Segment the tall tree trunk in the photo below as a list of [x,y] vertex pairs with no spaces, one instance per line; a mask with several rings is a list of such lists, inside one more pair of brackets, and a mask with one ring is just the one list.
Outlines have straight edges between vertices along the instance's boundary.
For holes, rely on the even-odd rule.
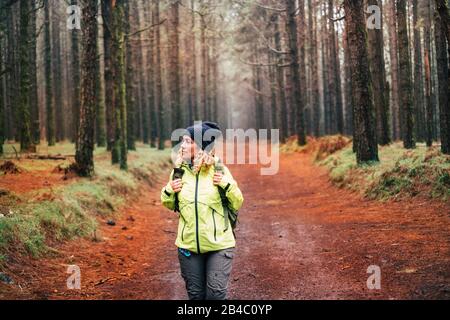
[[279,114],[278,110],[277,101],[277,87],[275,74],[276,70],[276,66],[273,66],[274,62],[275,62],[274,55],[269,49],[267,52],[267,59],[269,66],[269,77],[270,87],[271,115],[271,123],[270,127],[271,129],[275,129],[279,128],[278,114]]
[[29,151],[33,144],[31,133],[30,102],[30,69],[29,48],[30,39],[29,16],[31,9],[30,0],[20,0],[20,34],[19,47],[20,77],[20,91],[19,112],[18,119],[20,119],[19,128],[20,126],[20,145],[21,151]]
[[95,123],[97,99],[97,73],[92,71],[97,68],[97,32],[98,34],[97,18],[98,8],[97,1],[83,0],[83,46],[82,69],[81,106],[80,110],[78,135],[76,151],[76,155],[77,171],[80,176],[92,176],[94,172],[94,164],[93,155],[95,140]]
[[[81,102],[81,90],[80,86],[81,86],[80,64],[79,31],[75,29],[71,31],[71,44],[72,66],[71,70],[72,74],[72,83],[73,88],[72,105],[72,121],[73,125],[72,140],[77,143],[79,119],[79,115]],[[78,5],[79,1],[77,0],[71,0],[71,5]]]
[[310,48],[309,57],[311,65],[311,98],[310,100],[313,117],[313,132],[316,137],[320,136],[320,119],[321,115],[320,104],[319,79],[318,68],[318,62],[317,33],[317,22],[316,1],[308,0],[309,16],[309,32]]
[[364,4],[364,0],[344,0],[345,14],[345,19],[350,56],[351,76],[353,86],[352,95],[352,103],[354,107],[354,140],[357,162],[362,163],[370,161],[378,161],[378,148],[376,134],[374,111],[373,95],[371,91],[371,82],[367,43],[367,37],[365,25]]
[[[381,21],[381,29],[374,29],[368,30],[369,48],[370,63],[373,85],[374,100],[375,106],[377,126],[377,137],[379,145],[386,145],[390,143],[389,122],[389,106],[388,95],[387,95],[389,88],[386,87],[386,78],[384,52],[383,21]],[[382,4],[381,0],[369,0],[367,4],[377,6],[382,9]]]
[[38,95],[37,72],[37,43],[36,16],[36,12],[38,5],[38,1],[34,0],[32,2],[32,9],[30,13],[30,37],[31,35],[30,44],[30,80],[31,84],[30,89],[31,125],[31,129],[32,139],[34,144],[40,144],[40,127],[39,114]]
[[[155,68],[154,64],[155,48],[155,39],[153,30],[149,30],[149,48],[147,52],[148,68],[148,91],[149,115],[150,117],[149,122],[150,126],[149,130],[150,136],[150,146],[155,149],[156,146],[156,140],[158,135],[157,126],[157,114],[156,110],[155,89]],[[148,21],[152,21],[152,19],[148,2],[144,0],[145,10]]]
[[431,1],[426,4],[425,14],[424,35],[424,58],[425,80],[425,102],[426,114],[425,118],[426,126],[426,138],[425,138],[427,147],[431,147],[433,142],[434,121],[434,110],[432,104],[432,90],[431,67],[431,25],[432,21],[431,6]]
[[153,0],[153,25],[155,25],[154,31],[155,35],[155,61],[154,59],[155,67],[155,96],[157,104],[158,130],[158,150],[164,150],[165,146],[164,142],[165,138],[164,111],[163,105],[163,101],[161,67],[161,42],[160,25],[160,21],[159,0]]
[[114,86],[112,56],[112,31],[113,26],[112,19],[112,6],[113,0],[102,0],[103,33],[104,53],[104,72],[105,94],[105,102],[106,108],[105,112],[106,116],[107,147],[107,151],[111,151],[114,143],[115,113],[114,107],[115,105]]
[[301,102],[302,110],[303,116],[302,114],[303,129],[305,137],[305,143],[306,141],[306,132],[309,132],[306,128],[306,123],[305,119],[310,119],[306,115],[307,110],[305,107],[307,104],[307,88],[306,65],[306,52],[305,48],[306,44],[306,33],[307,29],[306,27],[305,0],[298,0],[298,30],[298,44],[299,66],[300,80]]
[[[98,27],[98,30],[96,40],[96,51],[97,49],[96,58],[96,95],[97,99],[96,120],[96,141],[98,147],[105,147],[107,143],[106,133],[105,110],[106,107],[105,102],[105,98],[104,79],[102,76],[103,74],[101,68],[101,60],[100,51],[102,43],[101,44],[99,40],[100,36],[104,34],[104,30]],[[98,6],[99,14],[102,9]]]
[[[0,156],[2,156],[4,152],[3,147],[5,140],[5,105],[4,101],[5,97],[4,82],[4,77],[5,73],[3,59],[4,59],[3,48],[3,42],[4,38],[0,37]],[[3,9],[0,13],[0,34],[5,35],[5,27],[4,23],[6,20],[5,12]],[[4,5],[4,1],[0,1],[0,6]]]
[[331,124],[333,129],[332,133],[343,133],[343,117],[342,102],[341,87],[338,49],[336,37],[336,33],[334,23],[334,0],[328,0],[328,5],[329,33],[329,60],[330,62],[329,67],[330,67],[329,71],[331,75],[330,77],[331,105]]
[[[150,113],[149,108],[150,110],[148,95],[148,87],[146,81],[146,72],[145,68],[141,68],[139,74],[139,81],[138,85],[139,95],[140,99],[139,100],[141,114],[139,118],[142,126],[143,142],[148,145],[150,141],[150,135],[151,135],[149,126],[150,122]],[[137,56],[138,58],[138,62],[142,65],[147,65],[142,47],[139,47]]]
[[407,23],[406,0],[397,0],[398,35],[399,45],[399,55],[400,77],[399,85],[402,116],[403,143],[405,148],[410,149],[415,148],[414,131],[414,121],[413,117],[414,113],[414,108],[412,99],[413,97],[411,75],[411,62],[408,36],[407,29]]
[[17,38],[15,16],[13,13],[13,7],[11,4],[6,11],[6,42],[8,46],[7,54],[5,63],[8,67],[8,71],[6,75],[6,103],[5,107],[6,115],[6,119],[5,129],[7,138],[11,140],[16,136],[16,112],[13,111],[17,108],[18,100],[18,90],[19,86],[18,82],[17,53]]
[[[169,54],[170,64],[169,70],[170,74],[170,81],[171,85],[170,89],[171,103],[171,119],[172,129],[182,128],[181,120],[183,119],[181,107],[180,84],[180,70],[179,63],[180,59],[179,54],[179,0],[172,3],[170,10],[170,14],[171,22],[169,38],[170,48]],[[176,142],[172,142],[175,144]]]
[[330,69],[329,64],[329,44],[328,37],[329,33],[328,28],[328,15],[326,11],[326,3],[322,3],[322,7],[321,9],[322,13],[321,30],[321,40],[322,62],[322,77],[323,97],[323,101],[324,123],[325,134],[332,134],[331,121],[331,111],[332,113],[331,102],[329,80],[330,76],[328,70]]
[[387,1],[387,9],[388,13],[387,15],[388,19],[389,31],[389,47],[390,61],[391,83],[391,105],[392,125],[392,129],[393,139],[397,140],[401,138],[400,112],[399,93],[399,73],[398,50],[398,42],[397,23],[396,6],[395,1]]
[[44,4],[45,8],[44,45],[44,52],[45,74],[46,103],[46,107],[47,123],[46,127],[47,135],[47,141],[49,146],[53,146],[55,143],[55,120],[54,115],[53,92],[52,62],[51,51],[50,22],[50,13],[49,0],[45,0]]
[[127,169],[127,132],[126,105],[126,87],[125,74],[126,70],[125,59],[125,36],[124,32],[125,10],[125,0],[116,0],[112,10],[112,61],[113,65],[114,93],[115,100],[114,113],[115,118],[114,122],[115,126],[114,142],[112,150],[112,163],[120,163],[120,167],[123,171]]
[[353,126],[353,115],[352,92],[352,86],[353,86],[351,78],[350,52],[348,44],[348,39],[347,30],[345,26],[344,31],[344,37],[343,41],[344,53],[345,82],[345,130],[347,135],[353,135],[354,131]]
[[[127,120],[127,146],[128,150],[136,150],[135,142],[136,138],[134,133],[135,109],[134,82],[134,78],[135,76],[133,68],[133,61],[135,58],[134,51],[131,43],[131,39],[128,35],[125,40],[126,72],[126,88]],[[131,2],[124,2],[125,20],[125,29],[124,31],[127,35],[131,34]],[[139,18],[137,18],[136,24],[139,29],[140,23]],[[141,76],[140,86],[143,87],[144,85],[142,77]],[[138,50],[142,56],[142,48],[140,45]],[[144,71],[140,70],[138,74],[142,75]],[[148,143],[148,138],[146,142],[144,139],[144,143]],[[142,62],[140,65],[141,66],[145,65]],[[138,17],[140,16],[138,15],[135,16]]]
[[291,73],[292,90],[291,90],[293,106],[296,111],[296,126],[295,130],[298,138],[298,145],[306,145],[306,138],[303,114],[303,101],[301,89],[299,63],[298,43],[297,34],[297,22],[295,17],[296,11],[295,1],[291,0],[285,0],[287,16],[286,21],[286,28],[289,40],[288,43],[290,55],[292,60],[290,65]]
[[[254,65],[253,68],[254,93],[255,109],[255,126],[257,130],[262,129],[263,127],[264,102],[262,94],[262,84],[261,65]],[[255,64],[259,59],[259,49],[256,43],[253,46],[253,53]]]
[[191,90],[191,96],[190,98],[192,102],[193,106],[193,121],[199,120],[200,113],[199,113],[197,93],[197,68],[196,39],[195,26],[196,28],[195,9],[195,0],[191,0],[191,12],[192,10],[191,17],[191,52],[192,56],[190,76]]
[[62,90],[63,81],[62,78],[62,70],[61,47],[61,33],[60,31],[59,6],[54,4],[52,7],[52,35],[51,33],[52,41],[52,62],[53,80],[54,100],[55,120],[56,126],[55,131],[56,141],[61,142],[64,138],[63,136],[64,126]]
[[207,56],[206,33],[206,25],[205,16],[202,15],[201,18],[201,84],[201,99],[202,113],[203,119],[207,119],[208,115],[207,114],[208,107],[207,102]]
[[212,50],[211,57],[211,107],[212,111],[211,113],[211,117],[213,121],[218,122],[218,82],[219,78],[218,61],[217,63],[218,57],[217,42],[216,35],[213,35],[211,41],[211,52]]
[[438,91],[439,99],[440,121],[441,149],[444,154],[450,154],[450,101],[449,96],[450,88],[448,52],[450,49],[450,35],[449,30],[450,26],[449,15],[449,10],[447,0],[436,0],[435,25],[435,40],[437,61],[438,79]]
[[[277,86],[279,94],[278,97],[278,103],[280,107],[280,115],[281,133],[280,138],[282,142],[285,142],[288,135],[288,114],[286,100],[285,89],[285,81],[284,68],[280,66],[276,66],[276,70]],[[278,15],[274,15],[274,25],[275,29],[274,36],[275,48],[279,53],[282,49],[281,40],[280,23],[280,19]],[[281,65],[282,60],[280,55],[277,60],[277,64]]]
[[414,106],[416,119],[415,124],[415,133],[418,141],[423,141],[425,138],[425,115],[424,108],[423,75],[422,69],[423,69],[422,55],[421,36],[420,32],[419,11],[419,5],[418,0],[413,0],[413,26],[414,48]]

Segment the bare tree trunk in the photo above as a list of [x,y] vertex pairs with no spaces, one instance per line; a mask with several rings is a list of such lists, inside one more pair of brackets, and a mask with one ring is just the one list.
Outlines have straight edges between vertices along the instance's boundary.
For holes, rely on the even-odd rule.
[[331,109],[331,124],[333,129],[331,133],[343,133],[343,118],[342,101],[341,88],[340,73],[338,49],[336,37],[336,33],[334,23],[334,0],[328,0],[328,5],[329,33],[329,59],[330,63],[329,65],[330,69],[329,69],[331,76],[330,75]]
[[424,37],[424,48],[425,46],[424,55],[425,83],[425,102],[426,114],[425,118],[426,126],[426,146],[431,147],[433,142],[434,120],[434,112],[432,104],[432,90],[431,67],[431,25],[432,21],[431,6],[431,1],[426,6],[425,14]]
[[[17,58],[17,38],[18,40],[16,29],[17,22],[13,13],[13,4],[7,8],[6,17],[6,42],[8,45],[6,60],[6,65],[8,65],[8,72],[6,75],[6,103],[5,107],[7,115],[6,118],[6,136],[10,140],[17,136],[16,115],[15,111],[17,107],[19,94],[18,89],[20,87],[19,82],[19,78]],[[16,3],[17,6],[20,3]]]
[[54,100],[55,120],[56,126],[55,131],[56,141],[61,142],[64,138],[63,133],[65,125],[64,124],[63,110],[62,87],[63,83],[62,78],[62,70],[61,47],[61,34],[60,29],[59,8],[59,4],[53,4],[52,9],[52,32],[51,36],[52,44],[52,62],[53,80]]
[[[105,110],[105,100],[104,79],[102,76],[103,74],[101,68],[101,59],[104,55],[100,55],[100,46],[101,44],[99,40],[100,36],[103,35],[103,30],[98,26],[96,42],[96,47],[97,51],[96,58],[96,94],[97,98],[96,121],[96,141],[98,147],[105,147],[107,143],[106,133]],[[98,6],[99,15],[101,11],[101,6]]]
[[114,117],[115,112],[114,108],[115,104],[114,88],[113,69],[111,53],[112,49],[112,31],[113,26],[112,21],[112,0],[102,0],[103,33],[104,53],[104,78],[105,88],[106,122],[107,144],[107,150],[111,152],[114,141],[115,115]]
[[195,32],[196,21],[195,17],[196,13],[194,12],[195,8],[195,0],[191,0],[191,8],[192,12],[191,21],[191,50],[192,58],[190,75],[191,91],[190,96],[191,102],[193,106],[193,121],[198,120],[199,118],[199,113],[197,93],[197,66],[196,43],[196,36]]
[[402,115],[403,141],[404,147],[408,149],[415,148],[414,131],[414,121],[413,117],[414,113],[414,108],[412,98],[413,97],[411,75],[411,62],[409,44],[407,29],[407,23],[406,0],[397,0],[398,36],[399,34],[399,51],[400,73],[400,82],[399,84]]
[[[156,140],[158,135],[157,126],[157,118],[155,94],[155,68],[154,64],[155,48],[155,42],[154,31],[150,29],[149,34],[149,48],[147,52],[148,66],[148,78],[149,112],[150,118],[149,122],[150,126],[149,130],[150,134],[150,145],[152,148],[156,148]],[[150,9],[148,2],[144,0],[143,3],[146,7],[145,6],[146,17],[148,17],[148,21],[152,21]]]
[[[3,48],[3,38],[0,38],[0,156],[2,156],[4,152],[3,147],[4,142],[6,137],[5,132],[5,110],[6,112],[5,105],[5,96],[4,77],[5,73],[3,59],[4,59]],[[6,27],[4,23],[6,19],[5,11],[3,9],[0,13],[0,33],[4,35],[6,30],[5,29]],[[4,5],[4,1],[0,1],[0,6]]]
[[[386,88],[386,81],[385,62],[384,55],[383,22],[382,20],[381,29],[376,29],[368,30],[369,47],[369,51],[374,97],[377,125],[377,137],[379,145],[386,145],[390,143],[389,122],[389,102],[387,93],[390,88]],[[369,0],[368,5],[375,5],[382,9],[382,4],[380,0]]]
[[201,64],[202,62],[201,71],[201,98],[202,114],[204,119],[207,119],[208,115],[207,112],[208,108],[207,101],[207,57],[206,34],[206,24],[205,17],[201,15]]
[[344,31],[344,38],[343,42],[344,50],[344,55],[345,81],[345,116],[346,114],[345,121],[345,133],[352,136],[354,131],[353,126],[353,114],[352,91],[352,86],[353,86],[351,78],[350,52],[349,50],[347,30],[345,26]]
[[50,12],[49,1],[45,0],[44,4],[45,8],[44,43],[44,52],[45,74],[46,103],[47,123],[46,129],[47,133],[47,141],[49,146],[53,146],[55,143],[55,120],[54,115],[53,92],[52,62],[51,51],[50,22]]
[[80,120],[78,132],[78,139],[76,150],[76,155],[77,171],[80,176],[92,176],[94,172],[94,165],[93,154],[95,142],[95,132],[94,134],[97,100],[96,96],[97,88],[96,72],[91,72],[96,69],[97,43],[97,32],[98,34],[97,18],[98,8],[97,1],[83,0],[83,46],[82,69],[82,86],[81,97]]
[[169,39],[170,47],[169,55],[170,63],[169,71],[170,73],[170,78],[171,114],[171,120],[172,129],[182,128],[182,116],[180,92],[180,70],[179,63],[180,59],[179,54],[179,3],[180,2],[176,1],[171,4],[170,11],[170,17],[171,19]]
[[[276,70],[277,86],[279,94],[278,97],[278,103],[280,107],[281,136],[280,139],[284,143],[288,135],[288,127],[287,108],[285,90],[285,82],[284,69],[277,65]],[[280,23],[280,19],[278,15],[274,15],[274,23],[275,31],[274,36],[275,48],[279,53],[282,49],[281,40]],[[281,56],[277,60],[277,64],[281,64]]]
[[291,0],[285,0],[287,16],[286,25],[289,41],[289,50],[292,62],[290,66],[291,72],[292,98],[293,106],[292,106],[296,111],[296,126],[295,130],[298,138],[298,145],[306,145],[306,137],[304,125],[303,110],[303,99],[301,90],[298,47],[297,30],[297,24],[295,16],[296,10],[295,1]]
[[[81,83],[80,66],[79,31],[75,29],[71,31],[71,46],[72,64],[71,69],[73,86],[72,107],[72,140],[76,144],[78,140],[78,134],[79,116],[81,101],[81,87],[80,89]],[[79,1],[77,0],[71,0],[71,5],[78,5]]]
[[389,28],[389,43],[391,81],[391,101],[392,127],[393,139],[397,140],[401,138],[400,112],[399,95],[399,73],[398,50],[398,42],[397,23],[396,6],[395,1],[387,1],[387,5],[388,15],[387,13]]
[[328,26],[328,20],[326,10],[326,3],[322,3],[322,10],[321,37],[322,65],[323,98],[324,122],[325,135],[332,133],[331,122],[331,114],[332,110],[331,105],[329,80],[330,76],[328,71],[329,69],[329,48],[328,33],[329,35]]
[[310,48],[309,57],[311,65],[311,80],[310,78],[311,86],[311,93],[310,106],[313,116],[313,132],[316,137],[320,136],[320,119],[321,115],[320,104],[319,79],[318,68],[318,63],[319,55],[318,57],[317,38],[317,22],[316,1],[308,0],[309,16],[309,34]]
[[346,29],[348,37],[348,43],[350,54],[351,77],[353,86],[352,94],[352,98],[354,109],[354,140],[357,162],[362,163],[370,161],[378,161],[378,147],[377,143],[374,112],[373,95],[371,91],[371,83],[368,53],[363,0],[344,0]]
[[164,115],[163,102],[162,84],[161,67],[161,46],[160,23],[159,0],[153,0],[153,25],[155,25],[154,31],[155,35],[155,61],[154,59],[155,67],[155,97],[157,102],[158,124],[158,150],[164,150],[165,146],[164,144],[165,136]]
[[[134,73],[133,62],[136,58],[131,41],[132,41],[131,37],[127,36],[125,42],[126,77],[126,86],[127,118],[127,146],[128,150],[136,150],[134,128],[135,116],[136,112],[135,107],[136,103],[134,93],[134,77],[137,77]],[[131,26],[132,22],[131,13],[131,3],[127,1],[124,5],[125,13],[125,34],[131,34]],[[140,85],[142,88],[144,84],[142,77],[143,71],[139,69],[140,81]],[[138,29],[140,26],[139,15],[136,15],[137,19],[136,24]],[[139,55],[142,56],[142,47],[139,46]],[[144,143],[148,142],[145,138],[144,136]],[[140,66],[145,65],[141,63]]]
[[450,49],[450,35],[449,30],[450,26],[448,5],[446,0],[436,0],[435,25],[435,40],[437,60],[439,101],[440,119],[441,151],[446,154],[450,154],[450,111],[449,96],[450,88],[448,52]]
[[419,12],[419,5],[418,0],[413,0],[413,26],[414,48],[414,99],[415,119],[416,117],[415,126],[415,134],[418,141],[425,141],[425,116],[424,107],[423,76],[422,67],[423,69],[422,54],[421,38],[420,31]]
[[112,53],[113,71],[115,104],[114,108],[115,122],[114,120],[115,127],[114,144],[112,150],[112,163],[120,163],[120,167],[123,171],[127,169],[127,130],[126,107],[126,85],[125,80],[126,76],[125,53],[125,36],[124,31],[125,11],[125,0],[116,0],[112,10]]
[[[32,9],[30,13],[30,37],[31,35],[30,44],[30,78],[31,84],[30,89],[31,125],[31,129],[32,139],[34,144],[40,144],[40,126],[39,115],[38,94],[37,71],[37,39],[36,18],[36,12],[38,5],[38,1],[34,0],[32,2]],[[0,57],[1,60],[1,54]]]
[[298,5],[298,16],[299,18],[297,22],[298,24],[298,44],[299,66],[300,80],[301,102],[302,114],[303,120],[301,120],[303,123],[303,129],[305,137],[305,141],[306,143],[307,124],[305,120],[310,118],[306,117],[307,113],[307,109],[305,107],[307,104],[307,89],[306,66],[305,62],[306,58],[306,53],[305,49],[306,41],[306,27],[305,0],[299,0]]

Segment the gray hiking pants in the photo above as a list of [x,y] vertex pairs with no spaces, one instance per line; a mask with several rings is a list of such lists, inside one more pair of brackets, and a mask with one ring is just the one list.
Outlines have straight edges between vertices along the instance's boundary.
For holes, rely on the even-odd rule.
[[231,248],[223,250],[200,254],[193,253],[188,257],[178,251],[178,255],[181,269],[181,274],[185,282],[188,295],[190,300],[225,300],[227,295],[228,283],[232,267],[232,260],[234,256],[234,248]]

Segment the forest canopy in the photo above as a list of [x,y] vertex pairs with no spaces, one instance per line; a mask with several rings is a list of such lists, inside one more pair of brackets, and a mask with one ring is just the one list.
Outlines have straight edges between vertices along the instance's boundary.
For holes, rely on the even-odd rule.
[[66,0],[0,0],[0,154],[4,143],[19,141],[21,152],[33,152],[36,145],[70,141],[76,145],[76,169],[80,175],[90,176],[94,172],[93,149],[104,146],[111,151],[111,161],[127,169],[127,150],[134,150],[136,140],[163,150],[172,130],[190,125],[196,120],[216,121],[224,128],[280,129],[281,142],[294,135],[301,146],[307,143],[307,136],[342,135],[352,136],[357,162],[378,161],[378,146],[401,140],[406,149],[414,148],[416,143],[439,144],[443,153],[450,154],[449,59],[449,6],[447,0],[356,0],[151,0]]

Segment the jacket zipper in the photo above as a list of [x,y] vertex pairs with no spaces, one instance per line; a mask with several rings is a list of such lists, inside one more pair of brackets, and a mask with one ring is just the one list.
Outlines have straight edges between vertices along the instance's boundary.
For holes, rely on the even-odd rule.
[[214,226],[214,238],[216,242],[217,240],[216,235],[217,231],[216,227],[215,214],[214,216],[215,211],[216,210],[212,209],[212,214]]
[[199,236],[199,223],[198,218],[199,220],[198,213],[198,193],[198,189],[199,173],[198,172],[196,176],[196,180],[195,199],[195,206],[196,224],[196,233],[197,251],[199,255],[201,253],[200,249]]

